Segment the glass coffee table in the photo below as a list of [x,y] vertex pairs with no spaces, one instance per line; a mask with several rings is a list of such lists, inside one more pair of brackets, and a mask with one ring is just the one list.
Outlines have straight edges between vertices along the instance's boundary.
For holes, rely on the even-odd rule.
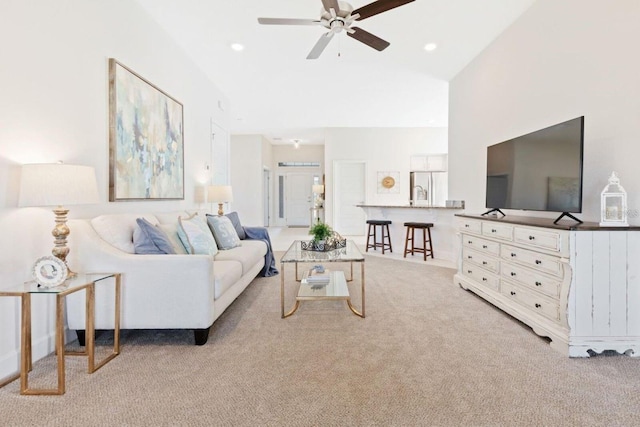
[[[290,317],[298,308],[301,301],[310,300],[345,300],[350,310],[358,316],[365,318],[365,281],[364,256],[353,241],[348,240],[346,247],[324,252],[318,251],[302,250],[302,240],[295,240],[280,260],[281,266],[280,272],[281,278],[281,318]],[[307,282],[310,268],[303,272],[303,276],[299,278],[298,263],[322,264],[329,263],[350,263],[350,278],[346,278],[344,272],[331,270],[328,266],[324,265],[328,272],[330,279],[328,283],[321,285]],[[285,313],[285,267],[287,263],[293,263],[295,267],[295,280],[300,283],[295,304],[291,310]],[[347,283],[353,280],[353,263],[360,263],[361,280],[361,307],[360,312],[352,305]]]

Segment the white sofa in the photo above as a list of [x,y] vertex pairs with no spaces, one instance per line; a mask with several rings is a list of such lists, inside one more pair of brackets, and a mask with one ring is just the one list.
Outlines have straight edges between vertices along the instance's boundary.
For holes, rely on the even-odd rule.
[[[142,255],[134,253],[133,238],[137,218],[143,217],[153,224],[177,224],[178,214],[120,214],[104,215],[88,220],[70,220],[68,224],[71,231],[69,246],[71,250],[68,261],[72,270],[86,272],[122,272],[121,329],[193,329],[196,345],[206,344],[212,324],[252,281],[263,268],[267,246],[262,240],[242,240],[241,246],[228,250],[221,250],[215,256],[182,254]],[[97,286],[96,291],[96,329],[114,329],[113,286]],[[71,294],[67,299],[67,319],[69,329],[76,330],[80,341],[84,341],[85,311],[83,295]]]

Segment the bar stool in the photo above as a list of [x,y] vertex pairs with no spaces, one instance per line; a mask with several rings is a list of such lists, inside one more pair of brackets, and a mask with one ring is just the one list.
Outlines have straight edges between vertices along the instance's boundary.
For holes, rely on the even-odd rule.
[[[378,246],[382,248],[382,254],[386,253],[385,252],[385,248],[389,247],[388,248],[391,253],[392,251],[392,247],[390,237],[389,226],[393,222],[389,220],[367,220],[366,222],[368,225],[368,231],[366,247],[366,253],[370,247],[377,251]],[[381,242],[377,242],[377,234],[376,230],[379,225],[381,229]],[[368,243],[371,236],[373,236],[373,244]],[[388,240],[385,244],[385,237]],[[386,234],[384,233],[386,228]]]
[[[427,256],[429,255],[434,258],[430,229],[434,225],[431,223],[407,222],[403,224],[407,229],[405,244],[404,255],[405,259],[407,254],[422,253],[425,261],[427,260]],[[423,237],[423,247],[415,247],[414,241],[415,237],[415,229],[422,229]],[[408,245],[411,241],[411,247],[409,250]]]

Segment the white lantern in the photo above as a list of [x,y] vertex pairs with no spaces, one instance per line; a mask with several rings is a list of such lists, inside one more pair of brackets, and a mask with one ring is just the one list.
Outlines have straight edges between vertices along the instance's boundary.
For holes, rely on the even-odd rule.
[[625,189],[620,185],[620,181],[615,172],[612,173],[608,180],[608,184],[601,193],[601,220],[600,225],[609,227],[613,226],[628,227],[627,216],[627,195]]

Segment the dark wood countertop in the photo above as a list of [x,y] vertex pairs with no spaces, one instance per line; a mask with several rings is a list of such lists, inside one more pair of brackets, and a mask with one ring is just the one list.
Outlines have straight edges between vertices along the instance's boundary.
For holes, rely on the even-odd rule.
[[544,218],[513,215],[499,216],[483,216],[479,214],[465,214],[461,213],[454,215],[460,217],[484,220],[498,222],[521,225],[567,230],[590,231],[598,230],[617,231],[636,231],[640,230],[640,226],[612,227],[601,226],[596,222],[584,222],[580,224],[570,219],[563,219],[554,225],[554,218]]
[[359,207],[382,208],[389,208],[412,209],[446,209],[461,210],[465,208],[460,207],[433,206],[423,205],[384,205],[362,204],[358,204],[355,206]]

